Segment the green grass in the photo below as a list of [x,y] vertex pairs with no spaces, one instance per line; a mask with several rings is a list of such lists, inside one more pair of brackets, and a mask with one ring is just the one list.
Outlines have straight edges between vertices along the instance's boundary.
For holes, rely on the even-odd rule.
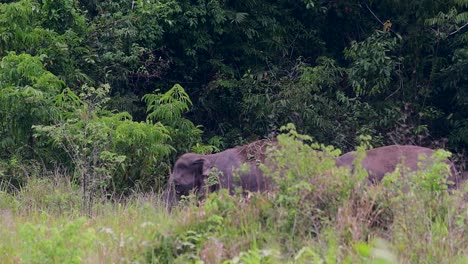
[[348,171],[335,168],[333,164],[316,155],[311,147],[297,141],[279,140],[282,145],[281,151],[271,154],[273,167],[268,171],[277,184],[277,189],[268,193],[231,196],[225,191],[209,194],[203,202],[197,202],[193,196],[167,213],[157,193],[141,193],[120,199],[108,200],[95,198],[89,210],[82,210],[80,189],[72,183],[67,175],[51,178],[30,178],[24,187],[13,192],[0,191],[0,263],[295,263],[468,263],[468,206],[466,200],[468,183],[450,193],[445,190],[440,162],[421,172],[389,175],[383,183],[371,186],[366,183],[361,170],[356,170],[356,175],[350,175]]
[[314,208],[299,204],[284,206],[278,203],[278,194],[253,194],[247,197],[231,196],[224,192],[212,194],[200,206],[186,205],[175,208],[170,214],[166,212],[157,195],[147,194],[136,195],[124,201],[97,203],[93,204],[91,217],[80,212],[79,192],[70,192],[73,187],[44,180],[31,180],[26,188],[14,194],[0,192],[0,263],[203,263],[258,263],[354,263],[465,263],[468,259],[467,205],[462,200],[463,189],[439,199],[425,201],[421,197],[406,194],[397,201],[380,201],[386,188],[380,185],[366,189],[364,193],[351,195],[336,211],[324,212],[328,209],[316,209],[316,217],[311,213],[292,213],[303,208]]

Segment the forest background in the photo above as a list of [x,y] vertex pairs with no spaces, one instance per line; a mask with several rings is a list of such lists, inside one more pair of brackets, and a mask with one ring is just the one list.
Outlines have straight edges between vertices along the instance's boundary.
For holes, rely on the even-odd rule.
[[[449,153],[436,152],[437,162],[419,172],[389,174],[381,184],[367,185],[363,170],[338,171],[333,160],[317,159],[316,148],[338,155],[334,148],[346,151],[395,144],[410,144],[450,150],[459,169],[464,170],[468,140],[468,0],[346,0],[271,1],[267,0],[10,0],[0,2],[0,263],[468,263],[468,236],[467,183],[447,193],[443,160]],[[169,213],[160,199],[174,161],[184,152],[210,153],[276,135],[282,148],[271,157],[280,170],[270,169],[268,174],[277,186],[276,192],[229,195],[225,190],[207,195],[202,203],[193,196],[187,197]]]
[[468,26],[467,0],[378,1],[305,0],[301,1],[165,1],[23,0],[0,4],[0,175],[17,188],[24,180],[22,171],[40,167],[49,170],[55,168],[74,171],[75,177],[91,186],[126,192],[136,187],[159,189],[164,185],[172,163],[177,156],[188,151],[204,153],[220,150],[276,134],[282,124],[295,123],[300,133],[311,135],[316,141],[334,146],[344,151],[352,150],[364,140],[373,146],[393,144],[413,144],[435,148],[441,147],[463,155],[468,147]]

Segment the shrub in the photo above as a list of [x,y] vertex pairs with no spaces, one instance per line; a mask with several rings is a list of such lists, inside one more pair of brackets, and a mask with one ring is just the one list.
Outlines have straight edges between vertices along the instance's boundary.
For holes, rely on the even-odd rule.
[[282,223],[291,236],[316,234],[320,231],[320,227],[323,223],[336,216],[339,208],[350,196],[353,189],[362,179],[354,179],[348,174],[344,174],[335,169],[334,158],[339,152],[333,148],[310,142],[312,138],[298,134],[293,125],[289,125],[285,128],[287,134],[277,136],[279,148],[269,151],[266,164],[263,168],[265,174],[270,176],[277,186],[277,191],[274,202],[277,212],[275,216],[280,224]]
[[170,137],[167,128],[160,123],[144,122],[134,122],[128,113],[113,113],[105,109],[105,104],[108,100],[109,86],[104,85],[98,88],[83,86],[82,91],[78,96],[70,90],[66,90],[57,97],[56,103],[63,111],[64,120],[56,120],[56,124],[49,126],[34,126],[37,138],[44,142],[51,142],[60,149],[71,159],[74,169],[76,178],[82,186],[84,204],[89,204],[93,196],[104,191],[127,191],[130,187],[141,186],[153,186],[157,189],[164,184],[169,165],[167,158],[173,149],[169,144]]
[[400,252],[400,259],[411,262],[456,262],[456,257],[467,253],[460,245],[468,243],[466,236],[468,231],[466,227],[466,217],[463,212],[466,208],[466,204],[462,202],[463,198],[458,195],[451,195],[447,190],[447,177],[450,171],[449,165],[443,161],[451,154],[438,149],[434,155],[434,161],[425,167],[420,163],[421,170],[410,173],[401,168],[384,179],[385,191],[387,192],[389,204],[394,216],[391,228],[393,242]]

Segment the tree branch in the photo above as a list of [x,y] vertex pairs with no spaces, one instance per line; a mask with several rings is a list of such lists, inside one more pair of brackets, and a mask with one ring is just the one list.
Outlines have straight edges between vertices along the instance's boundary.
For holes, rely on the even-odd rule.
[[376,16],[376,15],[370,8],[367,4],[367,2],[365,5],[366,7],[375,18],[383,25],[385,24]]
[[468,22],[466,23],[462,26],[456,30],[450,33],[448,36],[450,36],[457,33],[458,32],[468,25]]

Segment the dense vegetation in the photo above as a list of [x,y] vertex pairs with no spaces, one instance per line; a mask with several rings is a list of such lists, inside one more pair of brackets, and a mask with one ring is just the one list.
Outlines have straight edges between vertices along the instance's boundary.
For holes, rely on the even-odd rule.
[[[468,0],[415,1],[325,0],[280,1],[176,0],[10,0],[0,2],[0,216],[0,262],[101,262],[196,261],[204,249],[224,252],[221,258],[236,263],[291,261],[366,262],[373,258],[414,263],[424,257],[426,262],[461,261],[467,256],[466,209],[460,199],[463,189],[450,196],[424,181],[439,176],[435,171],[422,180],[409,178],[398,185],[395,181],[374,188],[362,185],[344,172],[337,173],[336,180],[321,182],[319,190],[304,179],[331,169],[326,163],[316,167],[299,166],[304,171],[291,173],[296,177],[284,181],[280,193],[256,195],[247,200],[216,193],[199,207],[189,205],[168,215],[154,201],[166,183],[174,159],[183,152],[210,153],[278,133],[281,126],[294,122],[298,133],[312,136],[315,141],[346,151],[361,145],[378,146],[397,143],[446,148],[457,154],[453,158],[461,169],[465,167],[464,154],[468,148]],[[307,147],[291,148],[289,154],[308,159]],[[295,131],[285,146],[302,143]],[[277,163],[302,161],[273,155]],[[371,257],[374,247],[386,256]],[[399,193],[396,189],[404,187],[415,192]]]
[[450,263],[466,263],[468,259],[468,220],[466,196],[468,185],[450,193],[445,190],[443,171],[449,168],[442,161],[448,153],[440,151],[436,153],[438,161],[422,171],[402,174],[398,171],[386,177],[382,184],[368,185],[365,179],[367,174],[358,168],[351,175],[348,170],[334,167],[334,159],[317,155],[316,148],[333,155],[337,154],[333,148],[314,143],[308,144],[310,137],[299,135],[293,130],[278,137],[281,149],[268,152],[270,162],[278,166],[265,170],[279,186],[275,192],[229,195],[226,190],[208,194],[207,199],[198,204],[196,196],[189,196],[168,214],[158,195],[139,193],[123,199],[89,204],[89,218],[82,215],[80,190],[58,171],[48,177],[30,179],[25,187],[13,194],[0,191],[0,258],[3,263],[243,263]]

